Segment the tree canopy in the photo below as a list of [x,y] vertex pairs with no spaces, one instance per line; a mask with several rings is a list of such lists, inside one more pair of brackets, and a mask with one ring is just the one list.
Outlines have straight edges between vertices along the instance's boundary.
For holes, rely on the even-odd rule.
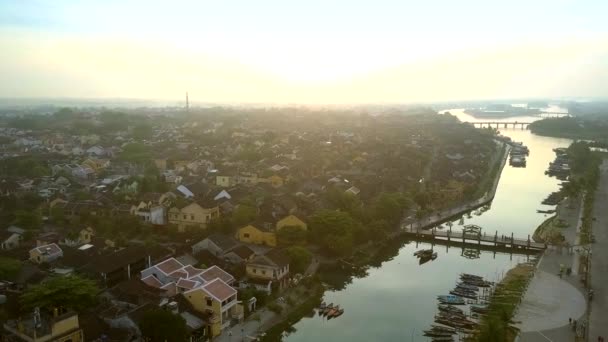
[[237,208],[234,210],[232,218],[233,223],[237,226],[241,226],[249,223],[255,219],[257,215],[256,213],[256,209],[250,206],[242,204],[239,204]]
[[286,226],[278,230],[277,234],[278,244],[288,246],[295,245],[302,245],[306,244],[307,240],[307,232],[300,227],[296,226]]
[[345,255],[351,251],[355,240],[355,236],[361,233],[362,229],[361,224],[353,219],[348,213],[339,211],[321,210],[310,218],[311,238],[332,254]]
[[152,341],[156,341],[179,342],[187,340],[187,328],[185,320],[180,316],[176,315],[164,310],[156,309],[144,313],[143,317],[139,324],[140,329],[143,337]]
[[10,258],[4,257],[0,257],[0,279],[13,279],[19,272],[22,266],[21,261]]
[[297,246],[293,246],[288,248],[287,249],[287,253],[289,257],[289,262],[290,272],[294,274],[299,273],[303,274],[306,270],[312,259],[312,255],[310,251],[303,247]]
[[51,278],[43,283],[31,287],[22,294],[21,299],[22,304],[25,308],[30,309],[36,307],[51,309],[53,308],[66,309],[71,309],[78,311],[91,307],[96,304],[98,291],[96,283],[92,280],[73,275],[69,276],[59,276]]

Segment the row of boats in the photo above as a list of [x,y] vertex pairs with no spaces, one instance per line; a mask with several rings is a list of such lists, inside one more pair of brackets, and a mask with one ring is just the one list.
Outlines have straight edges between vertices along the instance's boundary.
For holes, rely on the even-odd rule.
[[529,149],[521,143],[512,142],[511,145],[509,164],[515,167],[526,167],[526,156],[529,155]]
[[319,316],[323,316],[328,318],[329,319],[341,316],[344,312],[344,309],[340,308],[339,304],[334,306],[334,304],[333,303],[327,304],[324,302],[319,306],[318,311]]
[[438,254],[431,249],[423,249],[415,252],[412,254],[415,256],[419,259],[419,264],[421,265],[429,261],[434,260],[438,257]]
[[[437,297],[440,304],[438,306],[439,311],[435,318],[435,322],[430,329],[424,331],[424,335],[430,337],[435,342],[445,342],[454,340],[454,335],[458,333],[471,334],[478,327],[478,323],[472,320],[466,315],[464,311],[457,306],[466,304],[466,299],[478,300],[478,289],[492,286],[492,282],[487,281],[482,277],[475,275],[465,273],[460,275],[460,279],[455,288],[451,291],[449,295],[441,295]],[[487,305],[470,305],[472,315],[479,315],[487,313],[488,309]]]
[[562,180],[566,180],[570,174],[570,159],[567,154],[567,150],[564,148],[557,148],[553,150],[556,154],[556,159],[552,162],[550,162],[549,167],[545,174],[556,177],[558,179]]

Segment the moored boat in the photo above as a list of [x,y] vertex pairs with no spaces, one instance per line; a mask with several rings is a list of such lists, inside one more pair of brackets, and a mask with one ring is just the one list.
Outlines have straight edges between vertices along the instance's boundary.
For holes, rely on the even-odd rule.
[[440,303],[445,304],[460,305],[464,305],[465,303],[464,299],[461,297],[453,295],[441,295],[437,297],[440,302]]
[[433,252],[432,249],[422,249],[422,250],[415,251],[413,255],[418,257],[422,257],[428,255],[432,255]]
[[322,312],[321,310],[322,314],[322,315],[326,315],[330,312],[329,311],[333,309],[333,303],[330,303],[330,304],[326,306],[326,307]]
[[340,306],[338,305],[337,305],[331,309],[327,314],[328,319],[330,319],[334,317],[336,313],[340,310]]

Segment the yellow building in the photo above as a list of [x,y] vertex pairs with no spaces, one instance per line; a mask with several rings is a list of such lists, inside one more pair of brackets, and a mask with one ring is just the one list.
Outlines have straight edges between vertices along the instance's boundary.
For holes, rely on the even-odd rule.
[[220,213],[218,205],[209,206],[207,208],[195,202],[193,202],[181,208],[175,206],[169,210],[168,215],[169,224],[176,225],[179,231],[182,232],[189,228],[196,228],[205,229],[210,222],[219,218]]
[[40,328],[35,328],[33,317],[20,320],[10,320],[5,323],[4,328],[9,341],[46,342],[78,342],[85,341],[83,331],[79,326],[78,315],[72,311],[61,315],[55,313],[53,317],[47,317],[43,315],[39,318],[40,322]]
[[161,158],[157,159],[154,159],[154,163],[157,169],[162,172],[166,170],[167,170],[167,159]]
[[88,158],[81,164],[87,166],[96,171],[98,171],[106,168],[110,166],[110,161],[106,159]]
[[267,179],[270,182],[271,186],[276,188],[280,187],[284,185],[284,179],[281,177],[277,175],[273,175]]
[[307,224],[296,216],[294,215],[288,215],[276,223],[276,230],[278,231],[284,227],[288,226],[297,227],[301,228],[302,230],[307,231]]
[[87,227],[80,230],[79,235],[79,243],[83,244],[87,244],[90,243],[94,235],[94,231],[92,227]]
[[223,187],[229,187],[235,185],[235,183],[232,176],[216,176],[216,185]]
[[251,224],[238,229],[236,236],[237,240],[247,243],[260,244],[276,247],[277,243],[276,236],[275,232],[269,229],[265,228],[258,228]]

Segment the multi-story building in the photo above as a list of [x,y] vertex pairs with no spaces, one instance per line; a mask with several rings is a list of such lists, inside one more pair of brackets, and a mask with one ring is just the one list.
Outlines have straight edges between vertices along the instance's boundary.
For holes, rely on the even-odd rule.
[[141,280],[148,285],[165,290],[169,298],[181,293],[195,310],[209,315],[209,324],[212,338],[219,335],[223,329],[229,328],[233,320],[243,320],[243,307],[237,300],[237,290],[231,286],[234,282],[234,277],[217,266],[212,266],[206,269],[199,269],[189,265],[184,265],[174,258],[170,258],[142,271]]
[[183,207],[173,206],[168,213],[168,218],[169,224],[176,225],[179,231],[184,231],[188,228],[199,228],[204,229],[211,221],[219,218],[220,213],[218,205],[215,203],[207,205],[203,205],[196,202],[193,202]]

